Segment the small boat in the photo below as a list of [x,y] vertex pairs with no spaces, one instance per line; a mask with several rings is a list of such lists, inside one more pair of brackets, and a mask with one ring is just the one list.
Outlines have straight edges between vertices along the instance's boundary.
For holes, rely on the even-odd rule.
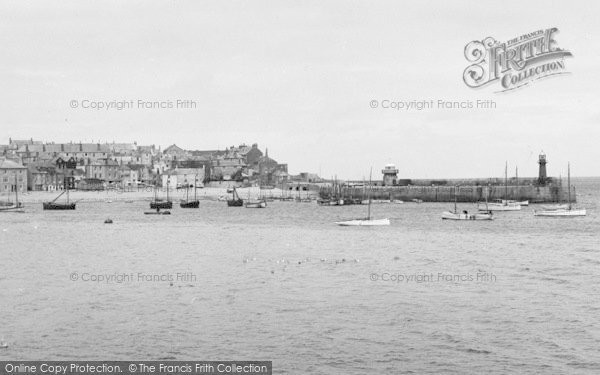
[[169,215],[171,214],[170,211],[145,211],[144,214],[147,215]]
[[369,195],[367,213],[367,217],[363,219],[356,219],[344,221],[336,222],[334,223],[341,226],[386,226],[390,225],[390,221],[388,218],[380,219],[373,219],[371,216],[371,197],[370,199],[372,186],[371,184],[372,168],[371,169],[369,184]]
[[395,200],[397,199],[393,200],[392,199],[391,203],[398,204],[402,204],[405,202],[401,200]]
[[109,203],[113,203],[113,201],[111,200],[107,200],[104,202]]
[[[76,203],[72,202],[74,203],[69,202],[69,189],[68,185],[66,185],[67,187],[65,191],[64,191],[52,201],[43,203],[43,210],[75,210],[76,208]],[[57,199],[66,193],[66,203],[56,203]]]
[[547,217],[577,217],[586,216],[586,209],[573,209],[571,202],[571,195],[570,172],[570,163],[568,166],[568,203],[566,208],[562,207],[555,209],[538,211],[534,211],[534,216]]
[[390,220],[386,218],[384,219],[372,219],[366,218],[364,219],[358,219],[346,221],[338,222],[336,222],[337,225],[344,226],[385,226],[390,225]]
[[487,203],[478,202],[478,210],[483,211],[517,211],[521,210],[521,205],[514,203],[504,203],[497,201],[496,202],[490,203],[485,204]]
[[234,187],[231,192],[232,192],[232,199],[227,199],[227,203],[228,207],[242,207],[244,202],[243,201],[239,196],[235,187]]
[[180,207],[183,208],[198,208],[199,206],[199,201],[197,198],[197,188],[196,190],[197,182],[197,175],[195,176],[194,189],[194,200],[192,201],[189,200],[189,183],[188,185],[186,181],[186,200],[180,202]]
[[250,200],[246,201],[245,206],[247,208],[266,208],[267,206],[267,201],[264,199],[259,199],[257,200]]
[[568,204],[557,204],[555,205],[542,205],[541,207],[543,211],[564,210],[568,209]]
[[19,202],[18,195],[18,190],[17,177],[15,174],[15,186],[14,184],[15,190],[14,189],[15,195],[15,202],[1,202],[4,203],[0,205],[0,212],[4,212],[25,213],[23,203]]
[[[514,202],[507,199],[508,191],[507,162],[505,168],[505,188],[504,199],[497,199],[492,203],[485,203],[485,207],[482,207],[483,203],[478,202],[478,210],[483,211],[521,211],[521,203],[514,201]],[[530,202],[526,201],[527,205]]]
[[267,203],[266,199],[265,199],[260,196],[260,189],[259,191],[259,197],[256,199],[250,199],[250,191],[248,191],[248,198],[246,202],[245,203],[245,207],[248,208],[265,208],[267,207]]
[[518,205],[523,206],[528,206],[529,204],[529,200],[522,201],[510,200],[501,200],[501,203],[506,204]]
[[[469,214],[467,210],[463,210],[462,213],[457,211],[457,198],[456,185],[454,188],[454,195],[455,199],[454,204],[454,211],[446,211],[442,213],[442,219],[445,220],[493,220],[493,215],[491,211],[487,210],[472,214]],[[487,194],[486,196],[486,204],[487,202]]]
[[166,201],[161,201],[163,200],[158,199],[157,194],[156,183],[154,186],[154,199],[150,204],[150,208],[153,209],[171,209],[172,207],[172,201],[169,200],[169,190],[168,181],[167,183],[167,189],[166,187],[167,192],[167,196]]
[[418,199],[414,198],[416,199],[412,199],[412,202],[417,203],[423,203],[423,200],[422,199]]

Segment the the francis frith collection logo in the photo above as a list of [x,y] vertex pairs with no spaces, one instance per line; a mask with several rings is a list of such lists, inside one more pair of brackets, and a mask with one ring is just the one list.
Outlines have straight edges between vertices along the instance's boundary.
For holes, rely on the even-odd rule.
[[506,42],[500,42],[491,37],[486,38],[480,41],[473,41],[467,44],[464,51],[465,57],[471,64],[464,70],[463,79],[466,85],[472,88],[478,88],[498,81],[501,87],[500,91],[512,90],[526,85],[536,80],[560,74],[568,73],[565,66],[564,58],[573,56],[570,51],[559,48],[555,38],[558,31],[557,27],[543,30],[539,30],[511,39]]

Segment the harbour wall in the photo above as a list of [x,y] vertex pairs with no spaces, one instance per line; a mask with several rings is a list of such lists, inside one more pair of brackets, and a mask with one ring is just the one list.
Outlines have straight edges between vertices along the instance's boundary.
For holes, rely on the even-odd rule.
[[[454,202],[456,188],[456,200],[460,202],[470,202],[485,201],[487,195],[488,202],[497,199],[505,199],[522,201],[527,200],[533,203],[565,202],[569,199],[566,187],[558,185],[540,186],[531,185],[513,186],[506,187],[497,185],[487,186],[413,186],[408,186],[393,186],[387,187],[373,186],[371,190],[371,198],[379,200],[396,200],[409,201],[415,199],[419,199],[425,202]],[[345,199],[368,199],[368,188],[358,187],[344,187],[336,189],[329,187],[320,189],[319,194],[321,198],[329,198],[335,190]],[[571,186],[571,201],[576,202],[575,188]]]

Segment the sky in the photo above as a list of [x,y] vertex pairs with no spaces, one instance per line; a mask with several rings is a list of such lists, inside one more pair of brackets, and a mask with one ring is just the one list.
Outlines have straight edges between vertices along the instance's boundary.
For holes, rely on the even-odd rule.
[[[62,142],[134,142],[166,146],[174,144],[187,149],[221,149],[233,145],[257,143],[279,162],[288,163],[290,173],[313,172],[329,177],[359,179],[391,162],[397,166],[400,178],[431,178],[500,177],[507,161],[510,175],[518,166],[520,176],[537,176],[537,155],[543,150],[547,155],[549,176],[565,175],[569,161],[573,176],[600,176],[600,104],[600,36],[600,3],[579,1],[369,1],[111,1],[97,2],[76,0],[59,2],[3,1],[0,5],[0,83],[0,144],[7,144],[9,138]],[[574,57],[565,59],[567,74],[537,81],[518,90],[498,92],[499,84],[472,90],[463,83],[463,72],[469,64],[463,53],[467,43],[491,36],[502,42],[536,30],[558,27],[557,46],[571,51]],[[460,101],[494,100],[496,108],[400,110],[381,107],[383,102],[434,100]],[[93,103],[133,101],[132,107],[120,110],[89,108]],[[175,108],[139,108],[139,101],[172,103]],[[176,108],[177,100],[194,100],[196,108]]]

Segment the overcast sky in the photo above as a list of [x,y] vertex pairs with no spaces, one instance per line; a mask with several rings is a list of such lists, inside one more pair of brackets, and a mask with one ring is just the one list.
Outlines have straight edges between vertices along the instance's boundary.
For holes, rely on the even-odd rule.
[[[166,146],[174,143],[186,149],[210,149],[255,142],[280,162],[287,162],[291,173],[320,171],[323,177],[362,178],[372,165],[377,172],[387,163],[396,163],[402,178],[501,177],[507,160],[511,174],[517,165],[521,176],[537,176],[537,154],[543,149],[549,157],[549,175],[566,174],[566,163],[571,160],[573,176],[600,176],[600,99],[600,4],[587,1],[369,1],[113,1],[95,2],[78,0],[58,2],[3,1],[0,6],[0,84],[0,145],[10,137],[51,141],[129,141]],[[541,80],[515,92],[497,93],[499,85],[474,90],[465,85],[461,76],[468,63],[463,54],[466,43],[491,36],[502,42],[550,26],[560,30],[556,37],[559,47],[570,50],[574,57],[564,60],[569,74]],[[496,110],[428,110],[410,112],[370,107],[370,100],[495,100]],[[152,109],[98,110],[81,108],[82,101],[173,101],[180,99],[195,100],[197,109]],[[76,100],[79,108],[71,108],[71,100]]]

